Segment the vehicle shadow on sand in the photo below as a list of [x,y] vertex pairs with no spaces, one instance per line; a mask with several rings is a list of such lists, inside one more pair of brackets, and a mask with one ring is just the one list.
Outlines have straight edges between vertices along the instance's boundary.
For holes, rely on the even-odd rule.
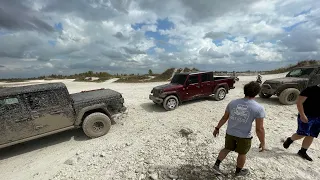
[[[166,111],[163,107],[162,105],[158,105],[152,102],[147,102],[149,103],[143,103],[140,105],[145,111],[150,112],[166,112]],[[219,102],[217,101],[212,97],[202,97],[200,98],[188,101],[182,102],[184,103],[179,104],[179,106],[184,106],[190,104],[203,102],[208,101],[214,101]]]
[[2,149],[0,149],[0,160],[2,160],[22,154],[42,149],[64,142],[69,141],[73,139],[76,141],[82,141],[89,140],[89,138],[83,133],[82,129],[75,129],[67,131],[51,135],[37,139],[7,147]]
[[162,105],[158,105],[152,102],[147,102],[149,103],[143,103],[139,105],[146,111],[149,112],[166,112],[166,111],[163,107]]

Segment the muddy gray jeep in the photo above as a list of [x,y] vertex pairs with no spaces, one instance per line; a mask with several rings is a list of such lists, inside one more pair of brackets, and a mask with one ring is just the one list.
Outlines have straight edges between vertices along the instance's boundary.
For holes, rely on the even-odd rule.
[[273,95],[275,95],[279,97],[280,104],[289,105],[295,104],[299,95],[302,90],[309,86],[317,85],[320,84],[320,66],[305,66],[307,67],[303,67],[295,68],[288,73],[284,78],[279,78],[266,80],[262,85],[262,88],[259,94],[260,98],[269,98]]
[[82,128],[85,134],[90,138],[96,138],[107,134],[110,129],[112,124],[116,123],[115,119],[121,118],[127,109],[123,104],[125,100],[120,93],[110,89],[100,89],[78,92],[80,93],[69,94],[67,87],[62,83],[49,83],[15,87],[0,88],[0,148],[2,148],[53,134],[76,128]]

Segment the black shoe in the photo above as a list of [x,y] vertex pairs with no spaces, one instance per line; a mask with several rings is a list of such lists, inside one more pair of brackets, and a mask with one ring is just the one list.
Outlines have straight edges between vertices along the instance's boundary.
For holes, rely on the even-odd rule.
[[249,169],[243,168],[245,169],[241,169],[240,172],[237,173],[236,171],[235,176],[244,176],[248,174],[249,174]]
[[289,148],[289,147],[292,143],[293,142],[289,136],[283,144],[283,146],[285,149]]
[[304,153],[300,150],[299,149],[298,155],[304,159],[305,159],[309,161],[313,161],[314,160],[310,157],[309,157],[307,153]]

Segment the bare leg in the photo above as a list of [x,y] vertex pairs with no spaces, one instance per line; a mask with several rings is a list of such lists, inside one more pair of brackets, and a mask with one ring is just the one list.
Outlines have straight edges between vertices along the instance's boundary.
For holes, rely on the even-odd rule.
[[302,148],[307,149],[310,147],[313,141],[314,137],[308,136],[306,136],[303,141],[302,144]]
[[292,141],[298,140],[303,138],[306,136],[299,135],[296,133],[292,135],[291,138]]
[[218,160],[223,161],[229,153],[231,151],[229,150],[228,150],[224,148],[224,149],[221,150],[218,156]]
[[246,161],[246,154],[238,154],[237,163],[237,167],[242,169],[243,168]]

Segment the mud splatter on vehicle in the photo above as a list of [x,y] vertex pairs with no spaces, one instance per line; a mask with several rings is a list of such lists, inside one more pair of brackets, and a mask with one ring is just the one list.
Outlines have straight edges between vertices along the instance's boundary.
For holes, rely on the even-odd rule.
[[69,94],[67,87],[62,83],[49,83],[15,87],[0,88],[0,148],[9,146],[23,142],[75,128],[82,128],[84,132],[88,137],[93,138],[99,137],[107,134],[116,118],[121,118],[127,109],[124,105],[124,99],[119,92],[109,89],[99,89],[71,94]]

